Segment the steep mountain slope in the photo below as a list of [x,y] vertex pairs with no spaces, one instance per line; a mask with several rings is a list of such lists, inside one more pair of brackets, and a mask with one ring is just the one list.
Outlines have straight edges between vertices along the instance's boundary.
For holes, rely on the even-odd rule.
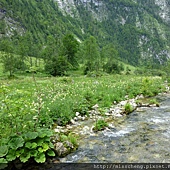
[[170,0],[149,0],[145,1],[141,0],[69,0],[34,0],[30,1],[18,0],[14,1],[10,0],[8,2],[4,0],[0,3],[0,24],[1,22],[0,31],[1,38],[10,37],[14,41],[18,35],[24,35],[28,30],[31,34],[33,43],[46,44],[47,38],[50,34],[56,38],[62,37],[66,32],[70,31],[81,41],[91,35],[96,37],[101,48],[107,44],[112,43],[117,49],[119,53],[119,56],[122,60],[134,65],[139,64],[146,64],[150,63],[161,64],[165,62],[170,56]]

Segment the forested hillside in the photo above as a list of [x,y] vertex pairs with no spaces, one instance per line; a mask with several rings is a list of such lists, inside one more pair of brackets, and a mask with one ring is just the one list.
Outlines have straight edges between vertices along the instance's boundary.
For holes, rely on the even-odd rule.
[[[0,51],[8,51],[5,44],[9,43],[14,48],[11,52],[22,55],[43,58],[47,55],[47,47],[58,49],[62,46],[63,37],[70,33],[79,42],[83,42],[91,36],[95,37],[100,55],[105,58],[110,57],[107,55],[103,55],[102,51],[110,46],[117,52],[111,56],[133,65],[143,65],[154,68],[165,63],[170,55],[170,8],[170,0],[163,0],[160,2],[156,0],[149,0],[145,1],[141,0],[73,0],[70,1],[66,0],[30,0],[32,1],[24,0],[1,0],[0,5]],[[63,52],[57,52],[53,49],[53,54],[63,55]],[[48,52],[48,56],[52,55],[52,52]],[[81,50],[79,48],[79,55]]]

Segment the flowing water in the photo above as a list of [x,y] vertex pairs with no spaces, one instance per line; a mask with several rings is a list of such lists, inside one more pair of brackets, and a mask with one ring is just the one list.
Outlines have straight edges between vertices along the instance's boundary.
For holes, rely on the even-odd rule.
[[115,119],[112,123],[113,127],[106,130],[89,135],[83,136],[80,142],[78,150],[64,158],[60,160],[61,162],[86,163],[128,163],[126,162],[133,163],[169,163],[170,161],[170,113],[170,94],[165,94],[167,95],[158,96],[158,100],[160,101],[160,107],[146,107],[140,108],[127,116]]

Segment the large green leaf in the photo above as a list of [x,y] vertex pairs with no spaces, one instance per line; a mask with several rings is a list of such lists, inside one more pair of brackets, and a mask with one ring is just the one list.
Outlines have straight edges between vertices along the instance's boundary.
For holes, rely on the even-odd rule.
[[9,139],[7,138],[1,138],[0,143],[0,145],[4,145],[8,144]]
[[47,155],[51,156],[55,156],[55,152],[51,150],[48,150],[47,153]]
[[0,170],[5,168],[9,165],[6,163],[8,163],[6,159],[2,158],[0,158]]
[[25,147],[31,149],[35,149],[37,147],[37,143],[33,142],[26,142]]
[[42,145],[44,141],[44,139],[40,138],[35,139],[34,141],[37,145],[38,146],[42,146]]
[[15,160],[17,156],[16,151],[15,149],[10,149],[6,157],[6,159],[9,161],[11,161]]
[[5,164],[9,162],[5,159],[3,158],[2,158],[0,158],[0,164]]
[[49,145],[47,143],[43,143],[42,145],[43,149],[44,152],[48,150],[49,149]]
[[9,147],[13,149],[18,149],[18,148],[23,146],[24,144],[24,139],[21,137],[13,137],[8,143]]
[[24,135],[26,139],[26,140],[30,140],[35,139],[38,137],[38,133],[36,132],[29,132]]
[[9,162],[15,160],[16,159],[16,155],[12,155],[10,154],[6,156],[6,158]]
[[0,146],[0,157],[4,157],[8,152],[8,147],[4,145],[5,146]]
[[44,152],[42,147],[39,147],[38,150],[41,154],[42,153]]
[[54,148],[54,144],[50,142],[49,141],[49,146],[50,148]]
[[16,151],[16,156],[18,157],[22,154],[24,153],[24,148],[20,149]]
[[34,158],[37,163],[44,163],[46,160],[45,154],[43,153],[38,154],[35,158]]
[[51,130],[47,129],[38,129],[38,136],[41,138],[43,138],[47,136],[47,137],[51,137],[53,133]]
[[38,155],[38,151],[36,150],[31,150],[30,153],[31,156],[36,157]]
[[45,140],[43,141],[49,142],[50,141],[50,137],[47,137],[47,136],[43,138]]
[[31,156],[30,152],[25,151],[24,153],[20,155],[20,158],[21,162],[25,163],[26,162],[28,161]]

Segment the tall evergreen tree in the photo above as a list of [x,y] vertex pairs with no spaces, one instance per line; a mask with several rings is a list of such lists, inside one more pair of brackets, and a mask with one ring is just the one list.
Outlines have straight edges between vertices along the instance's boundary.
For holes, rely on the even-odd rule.
[[3,44],[3,48],[1,50],[3,51],[2,56],[0,62],[2,62],[4,70],[4,72],[9,72],[10,76],[12,76],[17,69],[21,69],[21,66],[24,65],[24,62],[20,60],[20,57],[16,56],[14,53],[14,48],[11,42],[12,41],[4,40],[1,43],[2,46]]
[[74,67],[76,67],[78,64],[76,58],[76,54],[78,50],[79,46],[79,44],[77,40],[76,40],[72,34],[66,34],[63,39],[63,55],[67,57],[68,62]]

